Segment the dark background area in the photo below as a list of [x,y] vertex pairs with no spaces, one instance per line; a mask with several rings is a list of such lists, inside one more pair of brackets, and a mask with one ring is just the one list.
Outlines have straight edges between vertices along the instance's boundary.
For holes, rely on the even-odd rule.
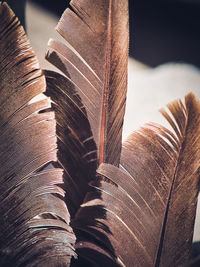
[[131,41],[130,48],[130,54],[140,61],[148,65],[153,66],[166,62],[171,61],[192,63],[200,67],[200,2],[185,1],[165,0],[150,0],[152,1],[144,0],[132,0],[130,3],[130,22],[131,33],[130,37]]
[[4,1],[1,2],[7,2],[12,9],[15,13],[19,19],[22,25],[25,27],[25,15],[24,17],[25,11],[25,6],[26,0],[8,0]]
[[[198,0],[129,0],[130,18],[130,55],[136,59],[150,66],[155,66],[170,61],[191,63],[199,67],[200,67],[200,1]],[[32,0],[33,3],[39,4],[55,14],[59,17],[68,5],[69,0],[48,1],[46,0]],[[26,0],[8,0],[8,2],[18,3],[22,3]]]

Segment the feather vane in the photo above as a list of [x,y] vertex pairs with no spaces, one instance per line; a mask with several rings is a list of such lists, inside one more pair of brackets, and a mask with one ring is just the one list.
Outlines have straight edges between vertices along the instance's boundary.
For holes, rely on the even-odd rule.
[[128,38],[128,6],[127,1],[119,1],[115,0],[103,1],[88,1],[74,0],[70,2],[70,7],[63,14],[60,21],[57,26],[58,31],[68,43],[64,44],[57,41],[51,40],[48,45],[55,51],[47,54],[47,59],[56,66],[72,81],[80,95],[87,112],[88,117],[97,147],[98,163],[107,162],[118,166],[120,157],[121,145],[121,137],[126,95],[127,79]]
[[0,187],[0,215],[0,266],[46,266],[47,264],[54,267],[58,259],[61,264],[70,264],[71,256],[75,255],[73,247],[75,240],[75,236],[69,224],[70,218],[64,199],[64,191],[60,186],[63,182],[62,174],[63,172],[60,168],[54,169],[50,164],[57,161],[56,124],[54,113],[49,110],[51,106],[49,97],[38,101],[33,101],[34,97],[45,91],[46,86],[45,79],[40,69],[36,58],[30,46],[23,29],[18,20],[6,3],[0,2],[0,112],[0,160],[1,164],[0,175],[1,182]]

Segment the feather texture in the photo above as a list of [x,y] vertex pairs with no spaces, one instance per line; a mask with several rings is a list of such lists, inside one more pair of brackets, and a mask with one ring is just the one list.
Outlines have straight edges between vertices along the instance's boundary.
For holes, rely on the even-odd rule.
[[[161,126],[150,124],[133,133],[123,145],[121,160],[121,169],[108,164],[101,164],[97,172],[100,176],[96,181],[91,183],[93,189],[87,196],[86,200],[72,224],[75,232],[79,231],[77,247],[80,255],[85,258],[84,244],[91,240],[113,256],[117,264],[124,266],[166,266],[182,266],[187,263],[191,246],[196,208],[199,181],[200,151],[199,137],[200,129],[200,103],[190,93],[185,100],[185,107],[179,100],[167,106],[171,112],[171,116],[163,110],[162,112],[174,129],[176,135]],[[104,211],[103,216],[99,217],[95,213],[88,218],[88,210],[100,208]],[[86,255],[90,262],[91,252]]]
[[73,84],[63,76],[57,73],[50,71],[45,71],[45,73],[47,84],[47,88],[46,95],[50,96],[53,102],[52,107],[54,109],[57,123],[58,151],[58,158],[60,166],[64,169],[64,181],[65,185],[64,187],[66,194],[66,202],[72,219],[82,203],[85,196],[88,190],[88,184],[95,175],[96,171],[97,163],[96,147],[87,117],[85,109],[82,104],[80,97],[78,96]]
[[125,108],[127,81],[128,38],[128,1],[120,0],[111,0],[95,1],[89,0],[85,1],[81,0],[72,0],[68,9],[63,14],[60,21],[57,26],[57,30],[64,38],[68,42],[64,44],[51,39],[49,46],[55,51],[48,53],[47,59],[55,65],[72,81],[80,95],[87,112],[93,134],[97,147],[98,163],[105,162],[113,164],[117,166],[120,158],[122,127]]
[[1,164],[0,173],[1,182],[0,187],[0,266],[48,266],[55,266],[58,259],[60,265],[70,264],[71,256],[75,254],[73,248],[75,237],[69,223],[70,217],[64,201],[64,192],[59,185],[63,183],[62,170],[50,167],[51,162],[57,161],[56,128],[56,124],[53,111],[49,111],[50,105],[49,97],[39,101],[33,101],[32,105],[28,102],[39,94],[45,91],[45,79],[40,69],[37,61],[26,37],[23,29],[18,20],[5,2],[0,4],[0,148],[1,146],[0,159]]
[[[50,71],[45,71],[47,90],[44,78],[22,28],[13,13],[5,3],[0,3],[0,145],[1,178],[0,191],[0,266],[7,266],[131,266],[193,266],[199,262],[199,257],[188,263],[192,239],[199,183],[200,151],[200,102],[191,94],[187,94],[184,105],[180,100],[167,105],[171,115],[164,110],[160,111],[171,125],[173,132],[159,125],[149,124],[135,132],[124,142],[121,154],[121,135],[125,103],[127,77],[128,30],[127,1],[107,0],[109,1],[71,0],[71,7],[66,10],[56,28],[68,43],[64,44],[51,40],[49,45],[54,51],[47,55],[48,60],[56,65],[67,77]],[[49,97],[33,102],[34,97],[43,92],[52,97],[53,114]],[[79,259],[73,258],[75,248]],[[73,219],[70,227],[70,214]],[[74,232],[77,238],[76,245]]]

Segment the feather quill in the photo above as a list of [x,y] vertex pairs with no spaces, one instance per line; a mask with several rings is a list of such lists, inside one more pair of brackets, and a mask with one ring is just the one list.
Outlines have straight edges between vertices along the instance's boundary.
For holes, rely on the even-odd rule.
[[98,163],[105,162],[118,166],[120,157],[122,128],[125,108],[127,81],[128,38],[128,1],[118,0],[100,1],[84,0],[72,0],[68,9],[63,14],[60,21],[57,26],[57,30],[66,40],[65,44],[54,40],[50,40],[49,45],[54,51],[47,54],[47,59],[61,70],[72,82],[80,95],[87,112],[88,117],[97,147]]

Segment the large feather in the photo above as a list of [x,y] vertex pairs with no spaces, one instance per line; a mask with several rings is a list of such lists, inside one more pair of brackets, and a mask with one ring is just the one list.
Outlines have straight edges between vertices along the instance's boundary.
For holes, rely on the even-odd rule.
[[0,3],[0,148],[1,146],[0,159],[1,165],[0,174],[0,266],[56,266],[59,258],[59,266],[64,266],[70,263],[71,256],[74,255],[73,245],[75,241],[75,237],[69,224],[70,217],[64,201],[64,192],[59,185],[63,183],[62,170],[58,169],[50,168],[49,163],[57,161],[57,151],[54,113],[48,110],[50,107],[50,101],[48,98],[38,101],[33,101],[32,105],[28,102],[39,94],[45,91],[45,79],[41,72],[36,59],[23,30],[18,20],[5,2]]
[[71,7],[65,10],[57,27],[58,32],[64,37],[67,42],[66,44],[52,40],[48,43],[55,51],[47,55],[47,59],[59,68],[72,81],[79,93],[86,109],[93,134],[97,147],[99,163],[105,162],[118,165],[120,157],[122,128],[125,105],[127,82],[128,37],[128,1],[124,0],[104,0],[100,1],[86,0],[72,0],[70,3]]
[[[174,129],[175,134],[161,126],[150,124],[133,133],[123,145],[121,160],[121,169],[105,163],[101,164],[97,171],[100,175],[95,182],[90,183],[93,189],[87,196],[86,200],[72,224],[75,232],[78,232],[77,253],[89,263],[94,261],[94,255],[101,249],[103,255],[107,254],[118,264],[125,266],[182,266],[187,263],[191,246],[198,193],[200,158],[200,145],[199,141],[200,131],[200,103],[190,94],[185,97],[185,107],[179,100],[167,106],[171,112],[171,116],[163,110],[162,112]],[[99,209],[99,213],[91,212]],[[96,257],[98,267],[98,258]]]

